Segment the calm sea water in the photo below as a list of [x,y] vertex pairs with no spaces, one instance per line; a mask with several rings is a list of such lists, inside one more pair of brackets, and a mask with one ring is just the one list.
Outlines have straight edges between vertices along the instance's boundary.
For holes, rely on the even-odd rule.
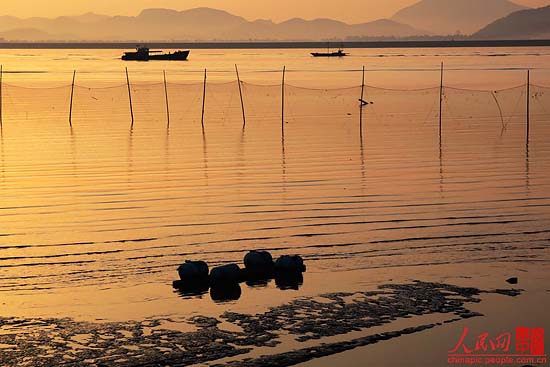
[[[0,144],[0,312],[4,315],[68,316],[87,319],[125,319],[223,312],[228,309],[257,310],[303,295],[363,287],[407,275],[441,279],[448,275],[443,267],[457,263],[486,275],[490,268],[547,263],[550,233],[550,143],[546,137],[550,129],[549,90],[538,86],[550,86],[550,49],[509,49],[351,50],[351,57],[339,60],[321,60],[308,57],[309,50],[193,50],[187,63],[122,63],[116,50],[1,50],[0,59],[4,67],[3,125]],[[184,300],[170,287],[178,265],[186,259],[203,259],[214,265],[241,261],[246,250],[269,249],[275,256],[292,252],[303,256],[309,268],[300,291],[279,291],[272,282],[264,288],[243,288],[241,300],[217,305],[206,296]],[[358,103],[362,65],[366,65],[366,84],[382,88],[423,89],[412,92],[366,88],[366,98],[374,103],[365,108],[361,125]],[[446,69],[442,139],[438,131],[439,63],[444,60]],[[529,144],[526,138],[526,68],[532,68],[531,127]],[[288,68],[284,140],[281,131],[281,66]],[[247,118],[244,129],[237,85],[234,81],[234,63],[240,66]],[[134,102],[135,125],[131,126],[124,66],[129,68]],[[72,72],[77,70],[72,129],[67,120]],[[204,129],[201,122],[203,68],[209,69]],[[162,70],[168,76],[170,126],[166,118]],[[450,87],[487,90],[479,93]]]
[[349,57],[338,59],[322,59],[312,58],[309,53],[316,50],[294,50],[192,50],[188,62],[123,63],[119,58],[125,50],[2,50],[0,54],[5,73],[5,82],[26,83],[35,87],[37,82],[50,81],[63,85],[71,83],[73,70],[77,70],[77,83],[94,86],[100,83],[127,83],[123,68],[128,65],[131,81],[162,82],[162,71],[166,70],[169,80],[177,80],[202,82],[204,68],[208,69],[209,80],[233,80],[235,76],[234,64],[238,64],[243,80],[260,83],[280,83],[283,65],[288,71],[286,78],[288,83],[323,88],[361,85],[361,67],[366,67],[366,84],[389,88],[415,88],[438,86],[440,62],[445,62],[445,83],[457,87],[504,88],[525,83],[525,68],[531,68],[535,79],[540,82],[550,80],[550,70],[548,62],[550,55],[550,48],[476,48],[422,49],[349,49]]

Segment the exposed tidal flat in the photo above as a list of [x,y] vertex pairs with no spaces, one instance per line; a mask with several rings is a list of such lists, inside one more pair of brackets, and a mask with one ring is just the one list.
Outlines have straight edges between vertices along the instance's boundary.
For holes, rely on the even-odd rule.
[[[540,305],[548,304],[548,248],[550,228],[549,110],[548,48],[522,48],[503,53],[501,49],[406,51],[354,50],[348,60],[314,60],[303,50],[192,52],[190,62],[122,64],[116,51],[15,50],[4,55],[3,123],[0,144],[0,339],[1,365],[228,365],[248,366],[352,363],[362,357],[377,365],[403,365],[395,350],[408,350],[406,362],[412,365],[445,365],[447,351],[455,345],[464,326],[494,334],[520,326],[545,327],[549,322]],[[224,301],[208,292],[195,296],[179,293],[171,284],[178,278],[177,267],[186,259],[207,261],[210,266],[237,263],[252,249],[268,250],[275,256],[295,253],[303,256],[308,269],[299,285],[283,288],[275,280],[259,284],[240,284],[237,294]],[[357,103],[362,64],[368,68],[366,97],[371,104],[363,110],[362,127]],[[289,67],[283,139],[281,133],[280,65]],[[441,137],[438,130],[439,63],[443,59],[446,66]],[[239,93],[233,74],[235,62],[240,66],[247,120],[243,125]],[[531,67],[530,132],[527,140],[525,69]],[[72,69],[78,69],[71,127],[67,122]],[[129,66],[135,120],[132,127],[123,67]],[[212,70],[206,92],[204,128],[201,124],[203,67]],[[167,69],[170,124],[167,120],[162,70]],[[505,281],[517,276],[517,286]]]
[[316,297],[303,297],[254,315],[226,311],[218,318],[195,316],[186,321],[195,326],[196,330],[186,332],[163,329],[161,320],[119,323],[98,323],[76,322],[69,319],[45,319],[1,318],[0,322],[5,332],[1,336],[3,353],[2,362],[8,365],[55,365],[73,363],[79,365],[192,365],[247,354],[255,348],[275,347],[291,337],[299,343],[368,330],[401,319],[419,315],[444,314],[447,318],[443,321],[418,325],[388,332],[382,332],[349,340],[323,344],[275,354],[224,361],[223,365],[250,366],[289,366],[297,363],[429,329],[448,323],[483,315],[464,308],[466,303],[479,302],[479,293],[497,293],[509,296],[518,296],[519,290],[504,289],[488,291],[436,283],[415,282],[408,284],[381,285],[377,291],[322,294]]

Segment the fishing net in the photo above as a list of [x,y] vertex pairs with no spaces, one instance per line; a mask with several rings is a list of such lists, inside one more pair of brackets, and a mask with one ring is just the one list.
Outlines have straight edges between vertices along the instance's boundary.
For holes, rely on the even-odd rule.
[[443,97],[443,104],[444,116],[447,121],[461,130],[469,130],[476,128],[486,131],[486,130],[506,128],[508,125],[518,123],[521,119],[525,120],[526,110],[526,97],[525,86],[503,90],[491,91],[461,89],[448,87],[444,88]]
[[531,130],[530,139],[534,142],[541,140],[543,141],[547,139],[544,133],[545,129],[550,123],[550,87],[539,86],[533,84],[530,88],[530,132]]
[[73,99],[72,118],[73,125],[77,124],[82,125],[96,124],[97,128],[113,128],[123,123],[129,123],[130,119],[130,112],[127,86],[119,85],[119,86],[96,88],[91,88],[80,86],[75,86]]
[[21,126],[27,122],[40,122],[47,125],[82,126],[105,133],[109,130],[133,128],[148,129],[169,128],[201,133],[204,128],[211,134],[217,134],[228,139],[239,138],[244,127],[252,134],[268,139],[285,134],[285,139],[295,131],[306,132],[311,135],[323,135],[323,126],[341,127],[344,132],[355,133],[360,129],[362,133],[383,134],[405,127],[415,126],[414,135],[431,137],[439,135],[439,120],[441,107],[441,132],[444,137],[451,138],[449,131],[456,136],[468,134],[474,142],[489,139],[499,139],[503,131],[526,131],[528,103],[531,132],[536,131],[537,127],[547,123],[550,117],[550,88],[531,84],[528,97],[526,85],[500,90],[476,90],[447,87],[440,91],[439,87],[412,90],[386,89],[372,86],[326,89],[307,88],[294,85],[265,85],[231,81],[200,83],[133,83],[107,87],[65,86],[46,88],[30,88],[6,84],[2,85],[2,123]]
[[[201,122],[202,99],[203,89],[203,83],[188,84],[168,83],[167,88],[170,122],[170,128],[188,128],[194,126],[200,126]],[[160,112],[164,120],[167,124],[166,111]],[[165,105],[165,101],[161,101],[161,106]],[[164,92],[161,96],[165,97]]]
[[27,121],[53,121],[60,122],[63,120],[67,121],[69,112],[71,88],[70,86],[33,88],[4,84],[2,87],[2,117],[4,122],[11,123],[23,124]]

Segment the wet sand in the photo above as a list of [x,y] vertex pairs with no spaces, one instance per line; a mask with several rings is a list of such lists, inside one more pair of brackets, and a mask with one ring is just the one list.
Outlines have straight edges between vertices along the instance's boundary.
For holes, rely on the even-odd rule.
[[[543,327],[548,324],[548,319],[546,307],[550,301],[550,289],[546,281],[547,276],[545,267],[532,267],[528,270],[519,268],[514,271],[502,273],[498,271],[491,274],[484,278],[460,279],[455,280],[457,284],[475,284],[476,280],[496,285],[501,284],[504,288],[511,287],[500,277],[515,274],[519,276],[519,283],[516,287],[523,290],[518,297],[502,297],[492,294],[485,294],[480,296],[481,302],[469,305],[469,309],[482,315],[474,318],[463,320],[410,335],[406,335],[394,340],[373,345],[298,364],[299,367],[319,367],[339,365],[354,367],[363,366],[366,362],[375,366],[443,366],[447,365],[464,366],[468,364],[447,364],[448,352],[454,348],[463,332],[465,327],[469,329],[469,334],[466,340],[471,349],[475,346],[477,335],[487,332],[493,338],[507,331],[514,333],[515,328],[524,326]],[[511,364],[521,366],[525,365],[542,366],[547,363],[526,362]]]
[[[313,298],[299,298],[287,304],[270,308],[267,312],[254,315],[226,312],[217,319],[212,317],[196,316],[187,320],[196,326],[197,330],[188,333],[163,329],[161,320],[125,323],[94,323],[74,322],[69,319],[1,319],[2,334],[0,339],[3,353],[1,362],[6,365],[31,366],[42,365],[46,366],[73,363],[80,365],[187,365],[219,360],[225,365],[246,366],[264,366],[269,365],[286,366],[410,334],[481,315],[466,308],[464,303],[479,302],[478,295],[482,293],[517,296],[520,291],[508,289],[486,291],[436,283],[415,282],[407,284],[382,285],[376,291],[322,294]],[[266,356],[247,357],[247,353],[276,346],[292,337],[295,341],[289,345],[359,332],[367,332],[372,328],[417,315],[426,315],[447,314],[443,320],[370,335],[350,340],[318,345]],[[222,359],[243,354],[245,358],[231,361]],[[223,323],[230,323],[230,330],[220,327]]]
[[[240,311],[225,311],[229,303],[215,312],[173,315],[165,317],[141,317],[141,321],[108,322],[99,320],[88,322],[65,318],[47,318],[3,317],[0,321],[1,327],[2,363],[12,365],[96,365],[175,365],[300,366],[360,365],[366,360],[377,366],[419,365],[445,365],[448,351],[455,345],[465,325],[475,333],[489,332],[494,335],[525,325],[544,325],[548,322],[545,310],[549,295],[545,266],[511,266],[508,262],[503,264],[434,266],[427,272],[404,267],[388,285],[381,282],[388,275],[373,271],[363,271],[347,274],[346,279],[356,278],[357,284],[341,284],[345,291],[323,293],[307,296],[307,292],[295,294],[290,302],[277,297],[278,290],[249,288],[256,294],[243,294],[269,299],[268,304]],[[305,282],[322,283],[327,276],[305,276]],[[510,276],[518,276],[519,285],[510,285],[504,280]],[[443,278],[444,283],[428,283],[427,278]],[[180,305],[184,306],[189,299],[180,299]],[[212,302],[205,297],[202,302]]]

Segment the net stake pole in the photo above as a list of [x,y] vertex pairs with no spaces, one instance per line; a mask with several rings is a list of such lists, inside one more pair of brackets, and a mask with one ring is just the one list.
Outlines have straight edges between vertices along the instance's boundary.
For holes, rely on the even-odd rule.
[[526,86],[527,90],[526,103],[526,139],[527,145],[529,144],[530,136],[530,69],[528,69],[527,72],[527,82]]
[[282,137],[284,140],[284,117],[285,97],[285,82],[286,66],[283,66],[282,77],[281,101],[282,105],[281,110],[281,125]]
[[440,81],[439,100],[439,136],[441,140],[442,132],[442,111],[443,91],[443,70],[444,70],[443,66],[443,62],[441,62],[440,77]]
[[244,104],[242,91],[241,82],[240,78],[237,64],[235,64],[235,67],[238,85],[239,92],[240,98],[241,106],[243,121],[243,129],[244,129],[246,125],[246,121],[245,110]]
[[3,111],[2,107],[3,101],[3,95],[2,91],[3,87],[2,83],[3,75],[3,65],[0,65],[0,128],[4,127],[3,126]]
[[165,94],[166,111],[167,117],[167,128],[171,127],[170,126],[170,122],[169,103],[167,87],[166,73],[164,69],[163,71],[164,88]]
[[75,84],[76,70],[73,70],[73,74],[71,88],[70,106],[69,113],[69,124],[72,129],[72,114],[73,106],[74,90]]
[[126,75],[128,92],[129,102],[131,118],[131,126],[133,129],[134,122],[134,118],[132,100],[131,93],[131,89],[128,71],[128,70],[127,66],[125,70],[126,71]]
[[360,105],[360,130],[362,134],[363,119],[363,115],[364,97],[365,77],[365,68],[363,64],[362,71],[362,81],[361,88]]
[[206,91],[207,75],[207,70],[205,67],[204,74],[203,91],[202,106],[201,123],[203,130],[204,128],[204,122],[205,104]]

